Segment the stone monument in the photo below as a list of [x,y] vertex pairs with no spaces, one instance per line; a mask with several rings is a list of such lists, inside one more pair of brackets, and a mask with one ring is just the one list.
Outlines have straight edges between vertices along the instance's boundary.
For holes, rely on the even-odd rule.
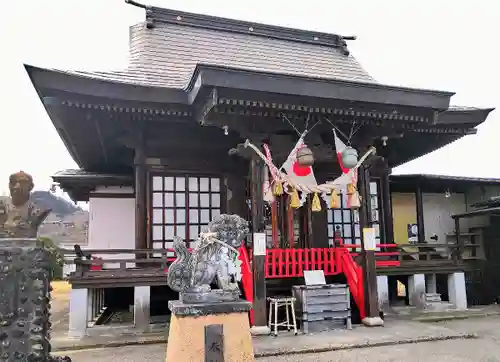
[[[248,223],[239,216],[223,214],[213,219],[205,230],[200,235],[198,244],[191,253],[179,237],[173,242],[177,258],[168,269],[167,282],[171,288],[179,293],[179,300],[169,302],[169,308],[172,312],[167,349],[166,362],[184,361],[197,362],[211,361],[240,362],[255,361],[254,357],[248,315],[251,306],[249,302],[240,299],[240,293],[237,282],[240,278],[241,270],[238,249],[249,232]],[[211,285],[217,285],[218,289],[212,289]]]
[[38,247],[36,238],[39,226],[51,211],[38,208],[30,199],[31,192],[34,186],[32,177],[26,173],[21,171],[10,176],[9,187],[11,198],[0,203],[0,361],[28,361],[32,362],[63,361],[71,361],[70,357],[50,357],[50,303],[51,279],[50,256],[43,248]]

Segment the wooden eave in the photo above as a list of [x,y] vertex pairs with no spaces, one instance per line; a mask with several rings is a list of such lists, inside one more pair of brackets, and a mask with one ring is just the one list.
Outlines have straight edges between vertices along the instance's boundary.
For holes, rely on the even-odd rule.
[[39,93],[43,90],[48,90],[65,92],[69,95],[90,96],[99,97],[113,101],[127,101],[157,103],[161,104],[165,103],[188,104],[188,100],[186,91],[174,88],[155,87],[132,83],[113,81],[83,75],[72,72],[67,72],[60,70],[41,68],[25,64],[25,68],[35,88]]
[[396,192],[415,192],[417,185],[419,185],[423,192],[436,193],[443,193],[448,190],[453,193],[464,193],[476,186],[500,186],[500,179],[488,178],[460,177],[456,176],[418,174],[414,175],[391,175],[390,178],[391,191]]
[[440,115],[438,119],[437,124],[442,125],[465,125],[470,124],[473,128],[485,121],[488,116],[495,108],[480,108],[470,107],[450,106],[448,110]]
[[[29,75],[56,128],[73,158],[81,168],[96,171],[105,171],[95,167],[97,155],[97,140],[92,147],[93,155],[83,155],[80,148],[87,147],[70,134],[74,123],[78,119],[73,112],[84,111],[100,112],[97,118],[107,114],[121,121],[124,113],[135,122],[163,121],[188,122],[210,124],[214,119],[220,122],[224,117],[272,119],[297,116],[302,117],[312,115],[316,120],[329,119],[335,123],[349,127],[355,121],[357,125],[394,128],[395,132],[443,134],[444,139],[435,138],[424,147],[420,142],[414,142],[419,149],[406,157],[399,157],[391,166],[401,164],[445,145],[467,134],[474,133],[474,128],[486,118],[491,109],[447,110],[453,93],[366,83],[294,76],[204,65],[198,65],[187,88],[183,90],[116,82],[58,71],[26,66]],[[279,122],[267,122],[267,133],[273,133],[272,126]],[[407,147],[406,142],[401,142],[400,147]],[[99,132],[95,132],[91,137],[97,137]],[[117,148],[116,153],[125,154]]]
[[75,202],[80,201],[87,202],[89,198],[90,193],[100,186],[102,187],[119,186],[123,187],[130,186],[134,187],[134,180],[132,174],[128,175],[120,174],[101,174],[89,172],[82,170],[65,170],[59,172],[52,176],[53,181],[59,184],[59,185],[71,198]]
[[199,64],[195,70],[188,88],[190,100],[195,100],[199,91],[204,88],[224,88],[243,91],[261,93],[271,93],[302,97],[304,104],[308,98],[316,98],[330,100],[342,100],[352,102],[360,102],[428,108],[438,110],[446,110],[449,106],[450,98],[454,93],[449,92],[391,86],[382,84],[306,77],[274,73],[263,72],[209,65]]
[[111,174],[101,174],[83,171],[84,170],[64,170],[66,171],[61,171],[51,176],[53,180],[61,185],[68,183],[75,184],[83,184],[99,186],[133,186],[133,175]]
[[490,215],[500,215],[500,207],[486,207],[488,208],[484,208],[467,212],[466,213],[456,214],[452,215],[451,217],[455,219],[468,218],[477,216]]
[[106,98],[114,100],[126,100],[140,102],[192,104],[196,102],[204,102],[197,97],[204,96],[203,89],[221,88],[249,92],[255,94],[248,94],[247,100],[251,100],[259,93],[267,94],[271,93],[302,97],[303,102],[307,103],[307,99],[314,98],[336,100],[342,100],[350,102],[363,102],[401,106],[419,107],[443,111],[448,108],[451,96],[455,93],[438,91],[391,86],[371,83],[366,83],[318,78],[311,78],[274,73],[261,72],[199,64],[194,71],[192,78],[187,88],[182,90],[162,87],[150,87],[136,84],[115,82],[54,70],[45,69],[27,65],[25,67],[37,91],[44,89],[60,90],[65,92]]

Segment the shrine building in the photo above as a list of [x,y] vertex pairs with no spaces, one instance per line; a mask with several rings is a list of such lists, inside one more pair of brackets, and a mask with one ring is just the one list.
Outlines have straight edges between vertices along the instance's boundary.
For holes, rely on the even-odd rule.
[[[252,231],[267,233],[267,251],[262,267],[251,260],[252,238],[247,239],[249,273],[242,289],[243,296],[254,303],[252,323],[259,326],[267,320],[265,295],[289,291],[292,284],[302,283],[303,270],[323,269],[327,278],[347,283],[360,314],[369,315],[389,305],[413,304],[418,293],[441,294],[442,302],[458,309],[467,308],[467,276],[478,270],[477,263],[489,257],[484,247],[492,223],[483,216],[461,221],[472,205],[499,193],[499,180],[447,178],[432,175],[392,176],[391,169],[474,133],[492,110],[450,105],[454,92],[393,86],[377,82],[350,53],[349,46],[356,37],[308,31],[176,11],[129,2],[144,9],[145,20],[130,27],[130,61],[127,68],[112,71],[64,70],[24,66],[53,124],[79,169],[59,171],[52,179],[75,201],[89,201],[90,220],[87,245],[83,249],[90,259],[77,257],[75,271],[68,277],[72,286],[69,333],[81,337],[113,322],[116,313],[126,317],[124,323],[143,331],[168,319],[167,300],[177,298],[166,284],[166,271],[175,256],[171,248],[174,235],[183,238],[191,249],[196,247],[198,235],[212,218],[223,213],[237,214],[251,222]],[[246,139],[260,149],[267,144],[277,167],[284,163],[304,130],[309,130],[304,140],[315,159],[312,168],[318,184],[328,183],[342,174],[333,131],[360,156],[372,147],[377,151],[359,167],[356,187],[361,197],[359,207],[351,207],[347,193],[339,189],[339,201],[334,205],[321,197],[319,209],[313,194],[303,196],[300,207],[293,206],[287,191],[266,202],[262,186],[269,177],[267,165],[245,146]],[[371,267],[360,259],[364,227],[374,229],[376,239],[375,264]],[[354,273],[333,257],[338,248],[348,248]],[[397,282],[406,286],[406,296],[397,294]],[[264,288],[264,296],[248,286],[253,283]],[[364,270],[365,282],[356,279],[357,270]]]

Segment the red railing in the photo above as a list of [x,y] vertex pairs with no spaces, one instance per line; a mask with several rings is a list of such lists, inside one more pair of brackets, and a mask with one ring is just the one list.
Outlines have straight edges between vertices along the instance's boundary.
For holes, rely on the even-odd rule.
[[[253,276],[251,264],[249,255],[247,250],[243,245],[239,250],[239,259],[242,263],[241,267],[242,275],[241,281],[244,293],[244,297],[245,297],[247,301],[253,304]],[[253,325],[254,317],[254,311],[252,307],[249,314],[250,320],[250,324]]]
[[347,283],[348,285],[354,300],[358,306],[359,312],[362,320],[366,315],[364,301],[364,295],[363,276],[362,269],[354,260],[351,253],[345,248],[339,248],[337,251],[340,256],[343,272],[346,277]]
[[[267,249],[265,263],[265,274],[267,279],[280,278],[303,277],[304,270],[323,270],[326,276],[344,273],[345,277],[354,300],[358,306],[361,318],[365,317],[366,313],[364,303],[365,298],[362,268],[355,262],[353,257],[360,254],[349,251],[361,247],[355,244],[344,244],[340,238],[336,243],[337,247],[327,248],[315,248],[297,249],[293,248],[283,249]],[[252,259],[252,251],[242,247],[240,251],[240,259],[242,263],[242,283],[246,299],[253,304],[253,277],[251,265]],[[377,267],[400,266],[399,260],[376,260]],[[399,257],[399,251],[376,251],[376,257]],[[378,248],[385,249],[396,248],[397,244],[376,244]],[[250,315],[250,321],[253,325],[253,309]]]
[[[400,266],[400,260],[376,260],[376,267],[396,267]],[[401,253],[398,251],[376,251],[375,253],[376,257],[398,257]],[[361,254],[357,252],[352,252],[353,248],[354,249],[360,248],[360,245],[352,244],[340,244],[348,249],[350,249],[352,256],[356,257]],[[376,247],[384,249],[395,249],[399,246],[396,244],[377,244]]]
[[269,249],[266,254],[265,268],[266,274],[266,278],[302,277],[304,270],[323,270],[325,275],[333,275],[341,273],[341,269],[336,256],[336,250],[333,248],[308,248],[304,249]]
[[[351,244],[342,244],[333,248],[315,248],[297,249],[293,248],[281,249],[268,249],[266,254],[265,267],[266,278],[278,278],[303,277],[303,270],[323,270],[326,276],[339,274],[343,272],[340,256],[344,249],[353,256],[358,256],[360,253],[351,253],[349,249],[359,248],[359,245]],[[376,260],[377,267],[400,266],[400,260]],[[399,252],[376,251],[376,257],[394,257],[399,255]],[[397,244],[376,244],[380,248],[395,248]]]

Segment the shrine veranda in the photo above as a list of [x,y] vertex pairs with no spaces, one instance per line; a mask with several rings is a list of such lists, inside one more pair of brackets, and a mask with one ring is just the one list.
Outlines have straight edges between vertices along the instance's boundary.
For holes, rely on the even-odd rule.
[[[178,297],[166,285],[166,270],[175,257],[171,248],[174,235],[184,238],[189,247],[196,245],[198,235],[213,217],[223,213],[239,215],[251,222],[252,232],[266,233],[267,252],[253,257],[252,237],[246,241],[247,287],[242,286],[243,295],[254,304],[252,322],[258,326],[266,324],[266,295],[291,292],[291,285],[303,283],[303,270],[322,269],[330,282],[347,282],[359,311],[371,316],[392,303],[412,304],[419,293],[438,293],[458,309],[467,307],[465,275],[488,257],[483,250],[486,233],[475,239],[479,226],[469,222],[456,223],[451,215],[469,211],[465,196],[454,203],[458,209],[430,200],[430,195],[474,195],[478,201],[486,196],[477,189],[498,190],[498,180],[446,178],[427,176],[391,176],[391,169],[473,133],[493,109],[450,106],[452,92],[383,85],[374,80],[349,53],[348,44],[356,38],[232,20],[145,6],[146,20],[130,27],[130,65],[119,71],[67,71],[24,66],[55,128],[80,169],[60,171],[52,179],[76,201],[88,201],[90,209],[88,244],[82,248],[91,258],[77,258],[71,276],[70,334],[83,337],[96,325],[107,323],[115,311],[129,312],[135,329],[147,331],[151,323],[165,321],[167,301]],[[276,182],[263,159],[244,143],[248,140],[265,155],[264,144],[268,146],[275,166],[283,165],[305,129],[304,141],[314,158],[313,173],[318,185],[337,179],[342,173],[335,136],[361,156],[372,148],[377,151],[360,164],[352,187],[336,187],[337,199],[314,192],[294,194],[295,187],[284,186],[283,192],[271,192]],[[364,228],[375,229],[376,249],[371,262],[362,242]],[[450,219],[438,226],[425,219],[427,211]],[[397,296],[397,282],[406,285],[406,297]],[[352,205],[352,192],[359,193],[359,205]],[[401,211],[396,214],[394,199]]]

